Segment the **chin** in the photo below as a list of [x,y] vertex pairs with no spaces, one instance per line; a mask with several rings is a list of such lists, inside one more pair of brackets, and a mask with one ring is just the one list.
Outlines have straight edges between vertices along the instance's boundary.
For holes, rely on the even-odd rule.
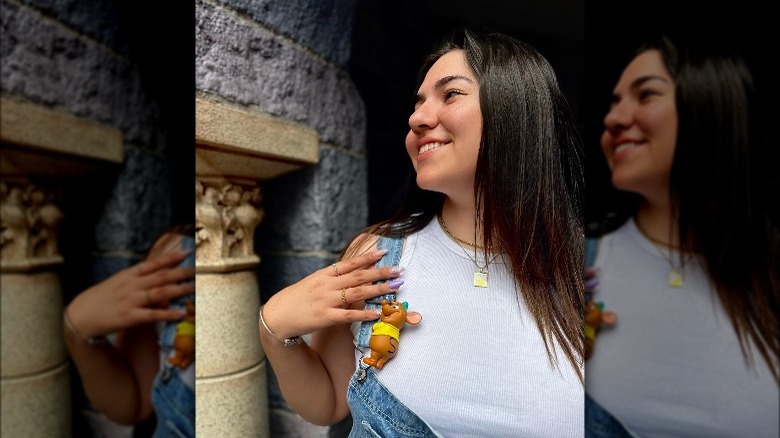
[[416,182],[419,188],[424,190],[437,192],[441,193],[445,192],[443,185],[440,180],[430,175],[423,174],[417,173]]
[[634,193],[644,196],[647,188],[650,183],[646,181],[631,175],[623,175],[619,173],[614,173],[611,180],[613,185],[617,190]]

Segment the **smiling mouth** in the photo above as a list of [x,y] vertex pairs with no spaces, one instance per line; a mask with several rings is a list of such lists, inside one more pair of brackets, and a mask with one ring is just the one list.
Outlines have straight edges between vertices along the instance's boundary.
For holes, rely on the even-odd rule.
[[435,142],[430,142],[432,143],[428,143],[421,147],[418,151],[418,156],[426,152],[434,149],[449,143]]
[[635,147],[639,147],[642,143],[636,142],[625,142],[615,147],[613,153],[617,154],[623,151],[635,148]]

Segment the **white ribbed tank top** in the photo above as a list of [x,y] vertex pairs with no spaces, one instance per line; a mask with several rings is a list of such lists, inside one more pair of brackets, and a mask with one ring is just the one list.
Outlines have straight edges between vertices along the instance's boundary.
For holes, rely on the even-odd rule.
[[[380,382],[402,402],[444,437],[583,437],[584,417],[583,387],[562,351],[557,349],[560,369],[552,368],[540,334],[523,300],[519,302],[513,280],[501,256],[489,265],[489,288],[473,287],[474,265],[462,248],[445,234],[435,219],[426,228],[406,238],[400,264],[406,270],[400,278],[405,282],[397,294],[397,300],[408,302],[408,310],[422,313],[422,322],[416,326],[407,325],[401,330],[398,354],[376,373]],[[484,266],[483,257],[478,251],[477,261]],[[356,352],[358,361],[363,354]]]

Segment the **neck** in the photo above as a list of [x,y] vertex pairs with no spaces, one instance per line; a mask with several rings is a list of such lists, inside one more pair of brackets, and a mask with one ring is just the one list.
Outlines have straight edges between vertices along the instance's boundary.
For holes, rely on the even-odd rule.
[[671,217],[671,208],[668,196],[661,199],[653,200],[645,198],[641,204],[635,218],[638,228],[647,238],[655,243],[663,245],[667,247],[674,248],[679,247],[679,237],[676,222],[672,222]]
[[442,209],[441,216],[450,233],[460,239],[482,246],[483,238],[483,234],[482,227],[476,223],[476,209],[473,202],[455,202],[451,197],[446,197]]

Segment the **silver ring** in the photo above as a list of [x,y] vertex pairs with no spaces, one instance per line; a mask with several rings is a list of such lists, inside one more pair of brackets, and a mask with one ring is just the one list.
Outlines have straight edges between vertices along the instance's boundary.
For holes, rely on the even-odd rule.
[[334,263],[330,266],[332,266],[336,274],[336,276],[340,276],[340,275],[337,268],[337,264],[335,263]]

